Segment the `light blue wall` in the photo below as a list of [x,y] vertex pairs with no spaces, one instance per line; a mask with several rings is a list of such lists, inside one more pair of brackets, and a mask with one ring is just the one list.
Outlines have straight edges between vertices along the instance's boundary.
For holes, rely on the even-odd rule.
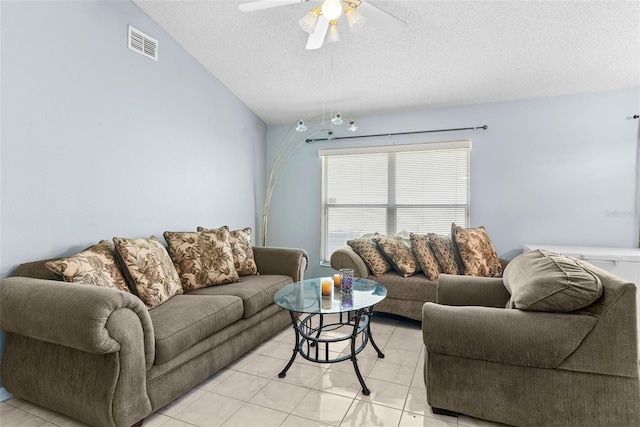
[[[486,226],[500,256],[510,259],[519,253],[524,243],[636,247],[638,238],[638,218],[635,213],[637,121],[627,118],[640,111],[640,92],[636,89],[411,112],[358,117],[360,135],[488,125],[487,131],[442,133],[400,137],[350,140],[306,144],[296,151],[278,178],[270,212],[268,244],[306,248],[310,255],[309,278],[327,275],[332,269],[320,266],[321,163],[318,149],[343,147],[472,139],[471,174],[471,226]],[[267,165],[271,164],[287,126],[269,126],[267,133]]]
[[[0,279],[10,273],[19,263],[73,253],[104,238],[160,235],[165,230],[194,230],[199,225],[208,226],[255,227],[264,186],[266,125],[140,10],[132,2],[1,2],[2,118],[0,161]],[[159,40],[159,59],[158,63],[127,49],[127,29],[129,24]]]

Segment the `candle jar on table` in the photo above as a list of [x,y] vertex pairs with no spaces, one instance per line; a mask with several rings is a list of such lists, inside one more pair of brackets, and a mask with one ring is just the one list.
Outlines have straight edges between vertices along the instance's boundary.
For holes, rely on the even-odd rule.
[[334,286],[339,288],[341,286],[342,278],[342,277],[341,273],[337,273],[333,275],[334,285]]
[[351,295],[352,291],[353,280],[354,270],[352,269],[340,269],[341,277],[341,287],[340,287],[342,295],[346,294]]
[[321,279],[321,293],[323,297],[330,296],[332,295],[332,290],[334,283],[333,279],[330,277],[326,277]]

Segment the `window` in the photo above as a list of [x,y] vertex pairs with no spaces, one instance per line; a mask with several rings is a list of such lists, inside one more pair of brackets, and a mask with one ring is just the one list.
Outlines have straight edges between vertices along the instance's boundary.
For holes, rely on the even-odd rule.
[[411,232],[449,234],[452,221],[467,228],[469,224],[469,175],[470,141],[455,141],[453,142],[321,150],[322,164],[322,262],[328,262],[331,254],[348,240],[358,237],[365,233],[377,232],[388,235],[405,230]]

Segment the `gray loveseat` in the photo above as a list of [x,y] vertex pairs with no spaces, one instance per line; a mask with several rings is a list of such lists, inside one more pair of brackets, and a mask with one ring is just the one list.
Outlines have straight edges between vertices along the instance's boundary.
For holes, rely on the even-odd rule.
[[[409,277],[404,277],[392,270],[379,276],[373,275],[361,257],[349,246],[345,245],[333,252],[330,259],[331,267],[337,270],[345,268],[354,270],[354,276],[368,278],[384,285],[387,290],[387,297],[375,306],[375,311],[403,316],[415,320],[422,320],[422,306],[427,302],[435,302],[438,280],[429,280],[421,271]],[[503,267],[507,265],[507,261],[500,260]]]
[[[569,312],[550,312],[547,307],[523,308],[517,307],[527,294],[519,300],[514,290],[513,281],[539,280],[534,284],[539,290],[549,284],[548,275],[541,279],[541,270],[535,267],[536,259],[518,271],[511,267],[521,265],[522,255],[512,261],[504,279],[441,275],[438,280],[437,304],[425,303],[423,310],[423,339],[426,346],[425,379],[428,402],[436,413],[459,413],[516,426],[582,427],[593,426],[640,426],[640,391],[636,313],[636,286],[605,271],[578,260],[573,260],[601,283],[602,294],[594,301]],[[567,301],[583,294],[586,288],[576,291],[566,284],[579,282],[574,278],[559,271],[555,278],[563,278],[554,304],[566,306]],[[536,291],[535,305],[554,298],[554,294],[543,295]]]
[[274,293],[288,284],[301,279],[307,264],[306,252],[296,249],[253,247],[259,275],[243,276],[238,283],[214,286],[175,296],[151,311],[134,295],[111,289],[62,282],[39,261],[20,265],[10,278],[0,281],[0,328],[6,333],[6,343],[1,364],[1,375],[4,387],[16,396],[46,408],[57,411],[94,426],[131,426],[178,397],[284,328],[290,321],[289,313],[274,304]]

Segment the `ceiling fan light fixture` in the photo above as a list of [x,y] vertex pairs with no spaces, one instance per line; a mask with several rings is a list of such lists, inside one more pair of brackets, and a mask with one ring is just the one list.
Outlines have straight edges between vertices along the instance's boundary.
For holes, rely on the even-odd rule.
[[342,2],[341,0],[324,0],[324,1],[321,7],[321,12],[324,17],[329,21],[336,20],[341,15],[343,11]]
[[350,128],[349,126],[348,131],[355,132],[358,128],[359,127],[355,125],[355,120],[353,119],[349,119],[350,124]]
[[333,19],[330,23],[329,34],[329,41],[332,42],[336,42],[340,40],[339,31],[338,33],[337,26],[337,21]]
[[343,124],[343,120],[341,115],[340,113],[336,113],[336,115],[331,119],[331,123],[338,126]]
[[299,120],[295,129],[298,132],[304,132],[308,130],[307,126],[305,125],[304,121],[300,120],[300,122]]
[[346,11],[346,16],[347,22],[351,31],[356,31],[364,26],[366,19],[358,12],[356,7],[350,6]]
[[318,17],[320,16],[321,12],[320,8],[314,8],[305,15],[299,20],[299,24],[302,29],[306,32],[310,34],[314,32],[318,21]]

